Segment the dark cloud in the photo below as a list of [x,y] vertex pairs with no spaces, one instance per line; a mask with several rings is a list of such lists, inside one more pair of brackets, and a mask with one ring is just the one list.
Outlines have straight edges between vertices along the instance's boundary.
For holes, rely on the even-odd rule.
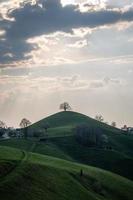
[[[14,38],[26,39],[33,36],[44,34],[52,33],[58,31],[68,32],[72,32],[73,27],[74,28],[87,27],[94,27],[106,24],[109,24],[114,23],[120,20],[122,16],[121,17],[121,12],[111,11],[99,11],[89,12],[83,13],[79,11],[77,6],[71,5],[63,7],[61,6],[60,1],[56,0],[47,0],[43,5],[43,7],[40,7],[37,3],[36,5],[32,5],[28,3],[26,4],[21,8],[14,10],[8,15],[16,20],[10,24],[12,25],[7,29],[7,37]],[[124,18],[128,18],[127,14]]]
[[33,49],[35,47],[33,47],[27,43],[23,40],[19,40],[19,41],[14,39],[14,40],[7,39],[0,42],[0,63],[1,63],[5,64],[9,62],[18,61],[24,59],[28,59],[29,57],[25,55],[27,53]]
[[38,36],[43,34],[47,34],[59,31],[66,32],[72,32],[72,28],[89,27],[91,28],[115,23],[119,21],[133,21],[133,9],[123,13],[120,11],[109,10],[91,11],[82,13],[78,8],[78,6],[74,5],[70,5],[63,7],[60,0],[38,0],[36,4],[32,5],[31,3],[27,2],[23,3],[19,8],[12,10],[8,12],[8,18],[14,18],[14,21],[4,20],[0,19],[0,24],[2,28],[6,31],[4,38],[0,45],[1,49],[0,56],[0,62],[9,62],[18,60],[25,59],[25,53],[31,51],[34,47],[26,42],[27,39],[36,36]]

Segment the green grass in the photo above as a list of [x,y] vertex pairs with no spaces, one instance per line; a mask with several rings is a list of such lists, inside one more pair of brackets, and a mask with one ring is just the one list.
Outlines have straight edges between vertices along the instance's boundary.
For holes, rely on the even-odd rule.
[[[43,127],[46,122],[51,126],[48,130],[48,140],[40,143],[39,138],[17,139],[4,140],[0,141],[0,198],[3,200],[43,200],[41,199],[50,200],[126,200],[132,200],[133,194],[133,181],[128,179],[133,179],[133,158],[132,160],[133,152],[133,136],[124,135],[120,130],[99,122],[82,114],[73,112],[60,112],[36,123],[29,127],[29,131],[33,130],[37,131]],[[73,129],[76,125],[83,123],[93,124],[96,127],[101,127],[103,133],[107,135],[109,139],[109,145],[113,147],[113,150],[110,150],[94,148],[81,145],[75,140]],[[80,170],[83,169],[83,177],[80,177]],[[115,174],[111,173],[112,170]]]
[[9,147],[1,147],[0,145],[0,180],[2,180],[2,178],[9,174],[11,170],[12,171],[16,166],[17,168],[17,166],[21,161],[23,157],[23,152],[18,149],[13,149]]
[[56,145],[50,142],[46,142],[45,144],[43,143],[39,143],[39,141],[36,145],[36,149],[35,147],[34,152],[41,154],[52,156],[57,157],[68,160],[73,160],[72,158],[63,151]]
[[14,148],[7,147],[3,146],[0,146],[0,160],[11,160],[9,159],[14,160],[20,160],[22,156],[23,152],[18,149]]
[[97,121],[96,120],[89,117],[85,115],[79,113],[68,111],[70,112],[67,112],[63,111],[65,112],[60,112],[43,119],[33,124],[29,127],[29,130],[33,129],[35,130],[42,129],[44,126],[44,124],[49,124],[50,128],[56,128],[56,130],[58,126],[59,130],[61,129],[59,128],[67,129],[70,131],[70,128],[72,128],[79,124],[83,123],[87,123],[92,125],[96,127],[100,127],[104,129],[106,131],[119,133],[120,131],[121,130],[112,127],[104,123]]
[[123,176],[125,176],[131,179],[133,179],[133,170],[132,172],[133,165],[133,161],[132,157],[128,156],[129,155],[124,153],[124,152],[116,150],[108,150],[93,148],[91,148],[78,144],[73,136],[69,137],[55,138],[51,139],[51,142],[57,146],[61,150],[71,157],[71,158],[77,162],[78,162],[94,166],[115,172]]
[[[119,176],[106,171],[73,162],[68,161],[48,156],[41,155],[33,153],[29,153],[27,160],[20,165],[18,169],[13,171],[9,179],[8,180],[6,176],[6,182],[1,182],[0,187],[0,192],[2,200],[19,200],[23,199],[28,200],[28,199],[37,200],[45,199],[47,200],[51,200],[55,199],[62,200],[66,199],[71,200],[80,200],[84,199],[89,200],[102,200],[106,199],[111,200],[131,200],[133,193],[133,182]],[[3,152],[11,151],[8,155],[7,159],[11,160],[13,158],[14,152],[19,150],[4,147]],[[80,171],[81,167],[83,170],[83,177],[80,177]],[[20,160],[20,157],[16,157],[16,159]]]
[[59,127],[49,128],[48,133],[48,137],[60,137],[69,136],[73,134],[72,131],[73,126],[63,126]]
[[[112,150],[107,150],[94,148],[90,148],[85,146],[83,146],[76,142],[75,138],[73,136],[61,137],[50,138],[47,142],[36,142],[36,146],[32,151],[31,146],[35,141],[31,139],[26,140],[20,139],[14,139],[6,141],[1,141],[0,144],[1,145],[9,146],[22,149],[27,151],[27,150],[35,152],[41,154],[52,156],[72,161],[74,161],[97,167],[111,171],[119,174],[133,180],[133,160],[130,154],[128,156],[129,146],[126,150],[126,145],[122,144],[121,143],[121,135],[119,136],[120,140],[116,141],[115,146],[117,142],[117,144],[116,149]],[[122,139],[124,137],[126,142],[125,142],[127,145],[127,141],[128,137],[122,135]],[[121,144],[123,148],[121,150]],[[132,151],[131,147],[129,151]]]
[[31,147],[32,143],[33,145],[34,140],[32,139],[28,140],[22,139],[11,138],[13,139],[6,140],[2,140],[2,142],[0,139],[0,146],[8,146],[24,150],[29,151]]

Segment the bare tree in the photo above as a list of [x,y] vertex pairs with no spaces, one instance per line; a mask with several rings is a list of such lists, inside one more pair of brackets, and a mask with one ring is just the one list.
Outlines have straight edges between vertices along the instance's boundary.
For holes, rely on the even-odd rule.
[[95,118],[97,121],[103,122],[104,120],[103,116],[101,115],[96,115]]
[[6,124],[2,121],[0,121],[0,128],[7,128]]
[[28,134],[28,126],[32,124],[31,123],[28,119],[25,118],[24,117],[21,121],[19,126],[23,129],[24,137],[27,138]]
[[23,118],[20,123],[19,125],[21,128],[25,128],[29,126],[30,124],[31,126],[31,123],[28,119],[24,118]]
[[111,126],[116,127],[116,122],[113,121],[111,124]]
[[4,134],[7,128],[6,124],[2,121],[0,121],[0,136],[1,138]]
[[70,107],[69,103],[65,102],[61,104],[60,105],[60,109],[65,110],[63,111],[71,110],[71,105]]

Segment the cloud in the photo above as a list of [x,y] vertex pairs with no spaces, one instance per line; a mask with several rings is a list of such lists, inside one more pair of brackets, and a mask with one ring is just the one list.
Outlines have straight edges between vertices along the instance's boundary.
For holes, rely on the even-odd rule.
[[110,24],[115,23],[121,20],[124,21],[128,21],[133,20],[133,10],[128,10],[127,12],[123,13],[121,11],[105,10],[90,12],[81,13],[77,5],[70,5],[63,7],[62,6],[59,0],[47,0],[42,2],[42,7],[38,6],[40,4],[32,5],[29,3],[25,4],[21,7],[12,11],[8,14],[9,17],[14,18],[14,20],[11,24],[11,26],[5,31],[7,31],[6,36],[13,39],[15,38],[20,39],[27,39],[27,38],[39,35],[52,33],[58,31],[68,32],[72,32],[73,27],[74,28],[87,27],[95,27],[107,24]]
[[101,88],[107,88],[113,85],[121,85],[122,81],[119,79],[106,77],[101,80],[94,80],[90,82],[90,88],[94,89]]
[[[0,84],[1,86],[0,91],[1,97],[1,101],[4,101],[3,98],[10,99],[9,96],[11,95],[17,97],[17,94],[20,98],[22,96],[28,100],[28,101],[37,93],[41,96],[45,94],[58,92],[75,91],[95,89],[101,88],[105,88],[109,87],[113,85],[119,85],[123,82],[120,79],[107,77],[100,79],[94,80],[96,79],[86,79],[80,76],[81,75],[74,74],[70,76],[36,76],[35,74],[29,73],[29,74],[21,76],[9,75],[1,75],[0,80]],[[6,87],[6,92],[5,90]]]
[[33,37],[49,34],[56,32],[64,32],[73,34],[73,29],[83,28],[86,27],[93,28],[105,25],[114,24],[120,21],[133,21],[133,9],[126,10],[128,11],[122,12],[121,10],[117,11],[109,9],[103,9],[96,11],[81,12],[78,5],[68,5],[63,7],[60,0],[39,0],[34,3],[30,1],[25,1],[16,8],[11,10],[6,13],[6,19],[2,18],[0,21],[0,25],[1,29],[5,31],[5,33],[2,37],[0,43],[0,63],[9,63],[15,61],[23,60],[27,60],[29,57],[26,56],[28,52],[30,52],[36,48],[35,45],[27,43],[27,40]]
[[[133,25],[131,22],[132,26],[128,27],[126,30],[116,29],[116,27],[111,27],[113,26],[106,28],[97,30],[91,35],[91,39],[89,45],[90,50],[89,48],[91,54],[96,56],[99,57],[111,58],[112,56],[112,61],[115,61],[118,57],[119,60],[119,57],[123,57],[122,60],[125,57],[126,60],[129,60],[129,56],[132,57],[133,47],[129,41],[129,39],[132,39],[133,29]],[[124,27],[124,24],[123,25]],[[116,56],[116,59],[115,58]]]
[[78,40],[80,41],[76,41],[76,42],[72,44],[68,44],[67,46],[69,47],[76,48],[82,48],[88,45],[88,44],[87,40]]
[[127,1],[123,0],[118,1],[114,0],[106,0],[107,7],[108,6],[114,8],[114,7],[117,8],[115,7],[119,8],[124,7],[128,5],[132,5],[133,1],[132,3],[132,0],[125,0]]

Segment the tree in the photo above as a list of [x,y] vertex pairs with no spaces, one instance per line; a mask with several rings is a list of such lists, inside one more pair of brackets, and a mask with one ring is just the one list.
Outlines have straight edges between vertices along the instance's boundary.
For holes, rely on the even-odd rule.
[[113,121],[111,124],[112,127],[116,127],[116,122]]
[[0,137],[2,137],[5,133],[5,129],[4,128],[0,128]]
[[103,122],[104,120],[103,116],[101,115],[96,115],[95,118],[97,121]]
[[24,133],[24,137],[27,138],[28,130],[28,126],[32,124],[31,123],[28,119],[24,118],[21,120],[21,121],[19,126],[23,129]]
[[69,104],[70,103],[65,102],[61,104],[60,105],[60,109],[65,110],[63,111],[71,110],[71,108]]
[[95,127],[92,125],[85,124],[81,124],[77,126],[76,125],[75,132],[75,136],[77,141],[83,145],[90,146],[99,146],[101,143],[101,137],[102,133],[100,128]]
[[5,123],[2,121],[0,121],[0,137],[2,137],[5,133],[7,127]]
[[121,130],[126,131],[128,131],[128,129],[127,125],[124,125],[121,129]]
[[0,128],[7,128],[6,124],[2,121],[0,121]]
[[31,123],[28,119],[24,118],[21,120],[19,127],[20,126],[21,128],[25,128],[30,125],[31,125]]

